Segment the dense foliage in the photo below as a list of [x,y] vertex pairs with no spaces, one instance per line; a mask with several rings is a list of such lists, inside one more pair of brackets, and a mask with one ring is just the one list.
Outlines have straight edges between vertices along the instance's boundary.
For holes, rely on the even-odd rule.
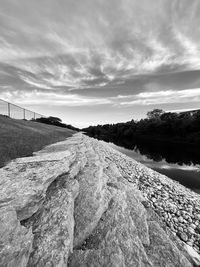
[[177,143],[184,143],[195,144],[200,145],[200,110],[190,112],[174,113],[170,112],[166,112],[156,109],[147,113],[147,118],[136,121],[132,120],[124,123],[110,124],[91,126],[82,130],[86,132],[91,136],[107,141],[114,140],[128,140],[142,139],[159,140],[163,141],[164,140]]
[[35,121],[43,123],[57,126],[70,129],[75,131],[79,131],[79,129],[71,125],[65,124],[61,122],[63,121],[59,118],[50,116],[51,117],[45,117],[37,118]]

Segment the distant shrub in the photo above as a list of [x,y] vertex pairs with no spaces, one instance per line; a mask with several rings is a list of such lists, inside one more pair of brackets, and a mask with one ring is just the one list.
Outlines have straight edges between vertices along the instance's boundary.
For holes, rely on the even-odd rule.
[[62,123],[62,120],[60,118],[51,116],[49,117],[43,117],[35,119],[34,121],[47,124],[52,125],[53,125],[61,127],[70,129],[75,131],[79,131],[79,129],[71,125],[66,124]]

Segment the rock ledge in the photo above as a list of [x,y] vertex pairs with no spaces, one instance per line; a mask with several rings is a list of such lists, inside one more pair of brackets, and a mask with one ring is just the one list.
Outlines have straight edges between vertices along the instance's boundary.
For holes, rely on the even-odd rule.
[[200,266],[200,199],[198,195],[166,177],[159,174],[109,147],[106,143],[87,137],[80,133],[64,141],[49,146],[37,153],[32,157],[16,159],[0,170],[0,266],[19,267],[42,266],[93,266],[98,267],[102,266],[169,267],[175,266],[180,267]]

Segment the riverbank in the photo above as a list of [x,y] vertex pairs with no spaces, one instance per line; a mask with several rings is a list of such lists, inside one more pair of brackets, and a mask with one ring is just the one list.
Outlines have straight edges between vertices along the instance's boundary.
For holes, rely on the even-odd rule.
[[200,205],[200,196],[173,180],[150,169],[121,153],[111,152],[112,156],[112,159],[124,175],[130,182],[135,184],[145,197],[147,201],[147,205],[152,207],[159,215],[166,224],[172,231],[172,232],[189,245],[194,247],[200,253]]
[[[108,143],[112,143],[118,146],[123,147],[127,149],[132,150],[136,148],[140,150],[141,154],[145,155],[146,154],[156,160],[159,158],[164,158],[167,162],[174,163],[179,162],[183,164],[189,164],[193,161],[193,164],[200,164],[200,153],[197,145],[193,145],[188,143],[175,142],[168,140],[152,138],[151,137],[147,138],[142,138],[125,139],[121,138],[117,139],[116,137],[104,136],[95,136],[96,139],[104,141]],[[87,136],[94,137],[89,135]]]
[[[166,147],[162,152],[160,145],[153,147],[152,145],[152,150],[145,146],[141,147],[141,146],[137,147],[137,146],[133,149],[128,149],[121,146],[118,146],[112,143],[108,143],[111,147],[128,156],[148,167],[168,177],[173,180],[177,181],[181,184],[195,192],[200,194],[200,160],[198,160],[198,164],[193,161],[190,155],[186,155],[188,151],[184,148],[186,147],[182,148],[182,152],[177,150],[171,149],[170,147]],[[198,158],[200,159],[200,153]]]
[[2,249],[0,253],[0,266],[7,266],[98,266],[161,266],[198,266],[200,262],[199,250],[200,244],[199,221],[200,201],[199,196],[188,189],[111,148],[104,142],[90,138],[79,133],[64,141],[49,146],[32,156],[15,160],[0,170],[1,179],[0,196],[0,225]]

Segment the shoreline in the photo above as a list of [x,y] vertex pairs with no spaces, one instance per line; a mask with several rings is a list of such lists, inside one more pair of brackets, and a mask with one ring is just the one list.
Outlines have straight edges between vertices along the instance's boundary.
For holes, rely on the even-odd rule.
[[114,161],[129,182],[135,184],[149,203],[149,206],[153,208],[159,215],[171,230],[175,234],[179,236],[179,238],[187,244],[193,247],[199,254],[200,252],[200,195],[196,193],[178,182],[149,168],[129,157],[112,148],[108,149],[106,141],[98,141],[104,146],[106,151],[110,150],[112,161]]
[[[159,142],[164,145],[165,144],[173,146],[181,146],[186,145],[184,146],[195,148],[199,145],[199,141],[195,142],[190,142],[186,140],[182,139],[178,138],[180,137],[175,138],[157,135],[133,135],[130,139],[130,137],[125,138],[125,144],[127,139],[128,143],[132,143],[131,142],[133,139],[135,143],[149,143],[147,142],[155,143]],[[106,134],[95,135],[95,137],[91,134],[89,132],[85,132],[87,136],[91,137],[92,138],[96,138],[99,140],[108,140],[111,142],[115,143],[115,141],[118,142],[119,138],[121,143],[123,143],[123,137],[117,137],[114,135],[104,135]]]

